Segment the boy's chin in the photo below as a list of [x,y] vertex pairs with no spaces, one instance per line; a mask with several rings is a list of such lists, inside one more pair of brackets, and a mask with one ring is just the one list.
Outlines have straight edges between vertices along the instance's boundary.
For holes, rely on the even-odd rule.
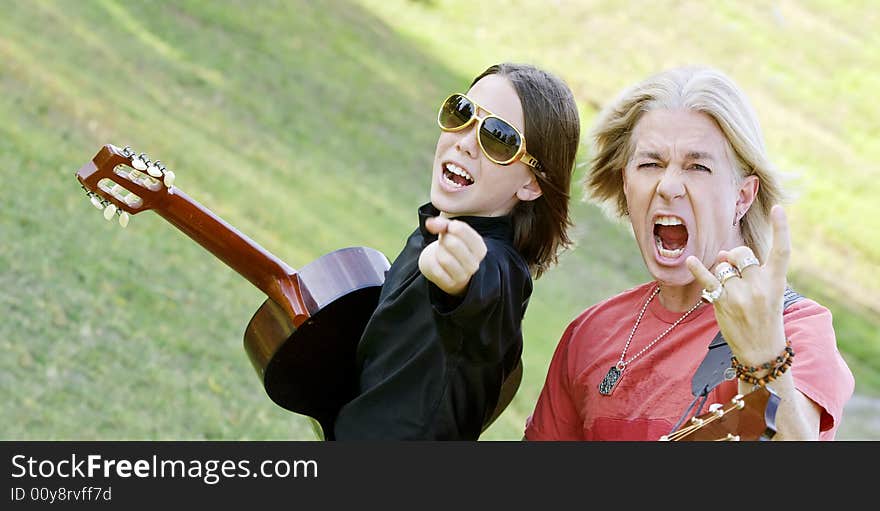
[[460,210],[460,207],[455,200],[450,200],[450,198],[446,197],[441,193],[436,193],[432,191],[430,198],[432,205],[443,213],[450,214],[454,214]]

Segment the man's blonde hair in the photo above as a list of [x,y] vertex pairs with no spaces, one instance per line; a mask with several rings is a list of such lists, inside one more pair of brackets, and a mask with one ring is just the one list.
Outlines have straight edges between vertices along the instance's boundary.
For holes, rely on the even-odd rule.
[[623,171],[634,151],[632,136],[637,123],[645,112],[658,109],[677,110],[685,109],[705,113],[715,121],[725,136],[734,156],[736,182],[740,184],[747,175],[756,175],[759,179],[759,190],[754,202],[739,222],[743,239],[761,261],[765,261],[769,251],[772,235],[769,214],[772,206],[785,200],[780,175],[768,159],[762,133],[757,117],[746,96],[730,78],[718,70],[705,67],[682,67],[664,71],[628,88],[600,112],[592,132],[592,146],[590,167],[584,181],[585,191],[593,199],[606,206],[611,213],[622,217],[628,212],[623,189]]

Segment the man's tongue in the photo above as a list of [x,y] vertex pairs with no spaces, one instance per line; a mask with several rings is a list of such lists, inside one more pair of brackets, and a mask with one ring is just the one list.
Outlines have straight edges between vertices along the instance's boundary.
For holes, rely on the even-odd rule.
[[658,237],[663,248],[667,250],[676,250],[682,248],[686,245],[688,238],[687,229],[682,225],[672,225],[668,226],[662,225],[657,225],[654,230],[655,236]]

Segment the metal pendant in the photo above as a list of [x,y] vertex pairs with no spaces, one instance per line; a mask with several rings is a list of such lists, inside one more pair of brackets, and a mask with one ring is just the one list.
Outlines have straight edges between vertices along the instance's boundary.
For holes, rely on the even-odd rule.
[[598,387],[600,395],[610,395],[621,377],[623,369],[621,369],[616,366],[612,366],[600,383]]

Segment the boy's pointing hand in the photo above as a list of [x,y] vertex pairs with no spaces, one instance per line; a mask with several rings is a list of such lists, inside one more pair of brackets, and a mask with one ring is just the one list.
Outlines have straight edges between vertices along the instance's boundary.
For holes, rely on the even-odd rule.
[[438,235],[438,240],[428,245],[422,252],[419,259],[419,269],[428,279],[449,295],[458,296],[464,293],[472,276],[477,270],[487,251],[483,238],[468,223],[442,217],[432,217],[427,220],[425,225],[428,231]]

